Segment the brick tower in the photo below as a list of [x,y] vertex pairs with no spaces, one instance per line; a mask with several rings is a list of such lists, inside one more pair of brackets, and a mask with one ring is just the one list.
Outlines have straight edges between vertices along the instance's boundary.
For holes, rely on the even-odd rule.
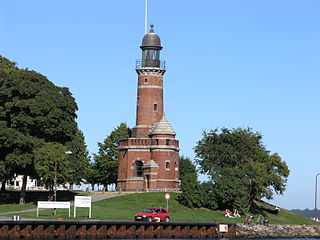
[[138,75],[137,105],[136,116],[136,125],[132,130],[132,137],[119,141],[119,163],[117,184],[117,188],[126,191],[134,190],[157,191],[174,191],[178,190],[179,184],[179,141],[175,139],[175,132],[165,117],[164,113],[163,98],[163,76],[166,70],[164,62],[160,62],[160,52],[162,48],[160,38],[153,30],[153,25],[151,24],[150,32],[145,35],[140,47],[142,50],[142,57],[141,61],[137,61],[136,71]]

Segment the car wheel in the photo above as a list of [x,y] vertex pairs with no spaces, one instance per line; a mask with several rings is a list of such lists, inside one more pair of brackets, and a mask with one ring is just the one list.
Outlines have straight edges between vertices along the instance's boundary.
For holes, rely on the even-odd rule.
[[170,220],[169,216],[168,218],[167,216],[165,219],[165,222],[169,222]]
[[147,220],[148,222],[152,222],[152,217],[148,217]]

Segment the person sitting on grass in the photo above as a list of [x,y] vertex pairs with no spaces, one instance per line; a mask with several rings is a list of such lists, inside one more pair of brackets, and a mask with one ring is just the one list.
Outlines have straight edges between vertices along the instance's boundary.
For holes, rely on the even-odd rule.
[[254,216],[250,215],[247,215],[245,221],[245,223],[243,224],[252,225],[253,224]]
[[224,212],[224,216],[226,217],[233,218],[235,217],[231,216],[231,214],[230,210],[226,209]]
[[280,211],[280,208],[276,206],[274,212],[277,216],[278,215]]
[[233,214],[235,218],[240,218],[241,217],[239,213],[237,208],[234,208],[234,210]]

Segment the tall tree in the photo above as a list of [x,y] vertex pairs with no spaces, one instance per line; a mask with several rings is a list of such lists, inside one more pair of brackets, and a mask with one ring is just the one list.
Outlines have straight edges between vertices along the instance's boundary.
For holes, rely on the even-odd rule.
[[[11,179],[15,173],[19,173],[24,167],[29,167],[29,164],[32,160],[32,156],[29,154],[33,146],[37,144],[39,140],[33,137],[25,135],[14,129],[8,128],[6,126],[3,122],[0,121],[0,180],[3,184],[2,185],[2,190],[6,190],[3,188],[6,181]],[[31,171],[33,170],[29,169]]]
[[39,149],[34,150],[35,164],[35,168],[37,172],[46,186],[49,191],[49,200],[56,199],[56,191],[57,185],[65,182],[68,178],[72,169],[70,161],[66,161],[68,154],[67,148],[61,144],[57,143],[45,143]]
[[77,132],[76,113],[77,107],[76,103],[69,90],[63,87],[57,87],[44,76],[36,72],[17,68],[15,64],[4,57],[0,56],[0,132],[5,134],[0,139],[0,160],[7,168],[7,176],[2,176],[3,180],[10,179],[14,173],[24,175],[24,183],[22,189],[20,202],[24,204],[24,195],[27,176],[36,177],[37,175],[34,165],[33,151],[46,142],[56,142],[64,145],[68,142],[72,141]]
[[182,156],[181,155],[179,164],[180,166],[180,189],[182,192],[178,197],[178,201],[182,204],[190,208],[198,208],[202,206],[202,195],[201,191],[200,184],[198,181],[197,171],[196,167],[189,158]]
[[87,150],[83,133],[79,130],[78,130],[73,139],[65,144],[68,150],[73,152],[71,153],[67,159],[71,164],[71,170],[69,176],[65,179],[70,183],[71,189],[73,188],[73,184],[79,184],[82,180],[87,178],[88,170],[90,162],[90,159],[89,154]]
[[286,181],[289,174],[289,170],[287,165],[277,153],[272,154],[262,143],[262,135],[257,132],[252,132],[251,128],[245,129],[238,128],[234,129],[221,128],[220,132],[217,128],[208,132],[203,132],[203,138],[197,142],[195,149],[198,164],[202,173],[209,175],[217,196],[220,208],[230,208],[234,207],[245,210],[250,210],[255,199],[259,199],[264,198],[271,199],[274,193],[281,194],[285,191]]
[[100,183],[106,187],[109,183],[110,184],[116,183],[117,178],[118,162],[118,149],[119,145],[118,144],[119,140],[125,139],[131,136],[131,130],[125,123],[121,123],[118,127],[113,130],[106,138],[103,143],[98,143],[99,149],[98,153],[94,155],[94,159],[96,163],[96,169],[98,170],[99,174],[98,178]]
[[89,166],[87,169],[86,176],[85,178],[87,182],[91,184],[91,190],[94,191],[94,188],[95,184],[99,184],[99,169],[98,171],[96,162],[91,162],[90,161]]

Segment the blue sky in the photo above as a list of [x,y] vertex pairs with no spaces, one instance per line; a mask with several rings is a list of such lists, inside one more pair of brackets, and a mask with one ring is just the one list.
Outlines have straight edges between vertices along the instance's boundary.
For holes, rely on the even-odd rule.
[[[196,0],[149,0],[149,22],[155,23],[155,31],[160,35],[163,47],[161,58],[167,62],[167,71],[164,77],[165,110],[167,118],[176,131],[181,147],[181,154],[194,158],[193,148],[204,130],[225,127],[250,127],[262,134],[264,143],[271,152],[278,152],[291,170],[287,190],[282,196],[276,198],[271,202],[285,208],[313,208],[315,175],[320,171],[320,115],[319,111],[320,99],[320,0]],[[69,87],[79,105],[78,118],[79,127],[84,133],[90,154],[97,152],[97,142],[101,142],[120,122],[125,122],[132,128],[135,124],[135,114],[137,75],[135,71],[135,61],[141,57],[140,45],[144,32],[144,0],[6,0],[0,0],[0,54],[18,63],[19,67],[32,69],[43,74],[56,85]]]

